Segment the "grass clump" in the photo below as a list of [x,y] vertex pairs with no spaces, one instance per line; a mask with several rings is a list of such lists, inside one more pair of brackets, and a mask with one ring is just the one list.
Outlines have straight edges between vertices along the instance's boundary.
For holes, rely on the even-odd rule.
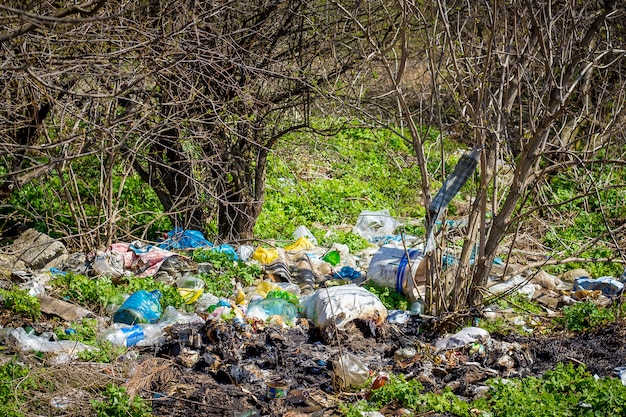
[[57,277],[50,282],[59,291],[61,296],[67,298],[73,302],[94,310],[102,312],[110,304],[120,305],[124,299],[124,295],[140,290],[152,291],[159,290],[162,294],[161,303],[164,308],[171,305],[178,309],[184,308],[185,304],[183,299],[174,286],[157,281],[152,277],[139,278],[134,277],[125,282],[114,284],[109,277],[100,277],[94,279],[78,274],[69,273]]
[[562,312],[563,316],[555,319],[556,324],[561,326],[568,330],[579,332],[588,331],[592,329],[606,324],[615,320],[615,317],[610,309],[599,307],[591,301],[585,301],[568,306],[563,308]]
[[409,303],[407,299],[404,295],[400,294],[393,289],[382,287],[368,280],[364,285],[366,289],[378,297],[386,308],[389,310],[405,310],[405,311],[409,309]]
[[97,417],[151,417],[151,406],[149,402],[138,396],[129,396],[124,387],[120,387],[109,383],[104,390],[103,394],[105,398],[104,400],[92,400],[91,404],[96,413]]
[[6,309],[20,316],[36,320],[41,316],[40,305],[39,299],[29,294],[27,290],[23,290],[16,288],[10,290],[0,289],[0,301]]
[[26,401],[26,395],[29,390],[37,387],[35,380],[31,377],[29,368],[18,363],[15,358],[11,358],[9,361],[0,367],[0,415],[7,417],[23,417],[24,415],[21,410],[23,405]]
[[493,417],[508,416],[514,415],[519,417],[542,416],[564,417],[569,416],[592,416],[597,417],[622,416],[626,415],[626,387],[621,384],[620,380],[613,378],[594,378],[583,365],[575,367],[570,363],[566,364],[559,363],[555,370],[547,371],[542,378],[530,377],[517,380],[509,380],[495,379],[487,382],[492,388],[488,397],[477,400],[472,403],[473,409],[488,410]]
[[230,297],[234,290],[234,282],[240,282],[245,286],[251,285],[262,275],[263,271],[259,265],[255,264],[248,264],[234,260],[234,258],[231,254],[208,249],[196,249],[192,255],[192,259],[197,262],[208,263],[212,264],[214,269],[208,272],[197,274],[205,283],[205,291],[219,297]]

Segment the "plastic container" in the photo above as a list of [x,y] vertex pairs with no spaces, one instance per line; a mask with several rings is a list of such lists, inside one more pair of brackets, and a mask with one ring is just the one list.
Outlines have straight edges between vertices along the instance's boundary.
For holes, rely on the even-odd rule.
[[160,303],[160,299],[162,295],[158,289],[150,292],[143,290],[139,290],[131,295],[119,308],[113,317],[113,322],[118,323],[123,323],[131,325],[142,323],[155,323],[160,317],[162,313],[162,308]]
[[176,281],[177,289],[178,292],[184,300],[186,304],[192,304],[202,295],[205,283],[202,279],[189,275],[187,275],[180,278]]
[[282,380],[274,380],[267,383],[266,398],[269,399],[273,399],[284,398],[287,394],[288,389],[288,385]]
[[99,334],[99,339],[108,341],[114,345],[129,347],[136,345],[137,343],[145,338],[144,331],[140,325],[134,325],[129,327],[117,325],[115,325]]
[[423,254],[421,250],[417,249],[408,249],[391,245],[384,245],[374,254],[368,268],[367,274],[367,278],[382,287],[391,288],[395,289],[399,294],[410,295],[413,287],[413,278],[417,273],[419,265],[423,258]]

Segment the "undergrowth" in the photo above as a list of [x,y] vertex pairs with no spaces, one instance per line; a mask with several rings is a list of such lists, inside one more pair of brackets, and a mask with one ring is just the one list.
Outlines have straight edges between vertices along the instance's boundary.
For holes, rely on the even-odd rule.
[[589,416],[599,417],[626,416],[626,388],[617,378],[597,378],[590,374],[583,365],[576,367],[570,363],[559,363],[554,370],[548,371],[541,377],[528,377],[520,379],[505,379],[499,378],[488,380],[487,385],[491,388],[486,396],[473,401],[464,400],[447,390],[440,394],[425,392],[421,383],[415,380],[408,380],[402,375],[391,375],[388,383],[372,392],[370,399],[341,407],[344,416],[353,417],[363,416],[362,412],[377,411],[384,407],[394,409],[403,408],[418,415],[426,415],[437,413],[461,417],[507,417],[511,416],[524,417],[549,416],[554,417]]

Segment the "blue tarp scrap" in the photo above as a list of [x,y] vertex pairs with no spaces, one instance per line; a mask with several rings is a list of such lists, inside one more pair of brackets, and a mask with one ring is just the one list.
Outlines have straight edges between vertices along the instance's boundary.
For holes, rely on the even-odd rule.
[[197,230],[191,230],[179,228],[175,228],[167,233],[168,239],[167,239],[159,245],[160,248],[169,250],[174,249],[192,249],[204,247],[211,247],[214,245],[205,238],[202,232]]

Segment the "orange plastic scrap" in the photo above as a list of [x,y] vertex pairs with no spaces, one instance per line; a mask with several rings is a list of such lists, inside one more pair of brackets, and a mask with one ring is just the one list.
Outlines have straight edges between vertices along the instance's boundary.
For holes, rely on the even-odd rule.
[[305,237],[303,236],[299,238],[291,245],[285,247],[285,250],[290,251],[297,251],[310,249],[314,248],[314,245]]
[[267,249],[262,247],[258,247],[252,255],[252,259],[256,260],[262,263],[267,264],[271,263],[276,260],[279,256],[277,249],[273,248]]

